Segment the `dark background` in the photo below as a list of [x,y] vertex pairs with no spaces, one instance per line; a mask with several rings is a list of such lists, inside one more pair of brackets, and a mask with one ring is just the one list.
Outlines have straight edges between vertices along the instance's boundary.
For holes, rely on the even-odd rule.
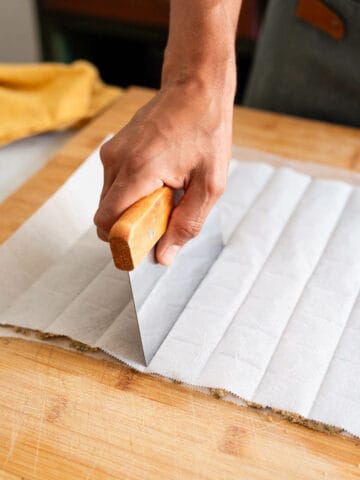
[[[159,88],[162,60],[168,32],[169,0],[37,0],[37,7],[41,36],[42,58],[46,61],[58,61],[68,63],[80,58],[89,60],[99,68],[102,78],[108,83],[124,87],[135,85]],[[238,26],[236,45],[238,72],[238,88],[235,102],[240,103],[253,57],[254,50],[267,0],[244,0]]]

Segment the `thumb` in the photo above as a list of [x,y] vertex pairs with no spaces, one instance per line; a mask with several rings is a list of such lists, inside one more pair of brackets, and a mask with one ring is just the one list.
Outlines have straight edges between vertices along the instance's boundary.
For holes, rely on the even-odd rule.
[[192,179],[185,193],[177,207],[173,210],[166,233],[162,237],[159,242],[156,249],[156,256],[159,263],[166,265],[170,265],[176,255],[184,244],[199,234],[208,214],[215,203],[224,190],[224,186],[216,179],[209,178],[209,179],[199,176]]

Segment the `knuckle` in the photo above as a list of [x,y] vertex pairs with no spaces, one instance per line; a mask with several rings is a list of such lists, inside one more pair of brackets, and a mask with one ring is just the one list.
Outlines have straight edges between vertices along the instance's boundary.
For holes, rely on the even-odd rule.
[[226,182],[220,177],[216,175],[212,175],[207,181],[206,186],[207,193],[210,197],[214,198],[218,198],[219,197],[224,193],[225,189]]
[[108,211],[102,208],[99,208],[95,215],[93,220],[95,225],[98,229],[104,230],[108,230],[109,226],[109,223],[110,215]]
[[99,228],[100,228],[101,222],[101,214],[97,211],[94,216],[93,221],[94,225]]
[[100,147],[100,158],[103,165],[106,166],[111,163],[114,157],[114,152],[112,148],[109,143],[110,142],[107,142]]
[[199,220],[194,219],[190,219],[190,220],[183,221],[177,224],[177,233],[181,240],[188,240],[195,237],[200,233],[202,226],[202,222]]

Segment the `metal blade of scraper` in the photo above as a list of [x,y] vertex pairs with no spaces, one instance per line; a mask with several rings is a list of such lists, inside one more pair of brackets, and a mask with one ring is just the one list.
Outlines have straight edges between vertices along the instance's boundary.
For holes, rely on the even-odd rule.
[[155,257],[155,248],[152,248],[149,253],[134,270],[128,272],[134,305],[135,307],[136,319],[139,331],[142,350],[146,366],[151,361],[151,347],[147,341],[147,335],[144,335],[144,330],[146,327],[146,313],[144,316],[144,311],[142,308],[160,278],[166,271],[166,267],[156,262]]
[[138,327],[141,334],[141,342],[146,363],[149,364],[172,328],[181,315],[199,285],[216,260],[223,247],[223,238],[221,226],[219,209],[216,205],[207,219],[200,234],[185,245],[177,255],[170,267],[164,267],[154,262],[154,249],[133,272],[129,272],[136,312]]

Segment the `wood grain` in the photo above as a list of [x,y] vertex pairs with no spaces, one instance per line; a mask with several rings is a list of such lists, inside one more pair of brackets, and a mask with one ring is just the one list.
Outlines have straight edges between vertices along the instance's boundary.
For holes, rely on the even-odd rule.
[[116,267],[122,270],[129,271],[135,269],[166,231],[173,206],[173,190],[167,186],[163,186],[148,196],[141,199],[127,209],[112,227],[109,236],[109,240],[113,258]]
[[[279,480],[360,479],[360,441],[316,432],[275,417],[266,417],[257,411],[236,406],[159,378],[143,375],[117,363],[96,359],[48,345],[18,339],[0,338],[0,480],[61,479],[210,479]],[[358,130],[237,108],[234,117],[234,141],[240,145],[253,147],[299,159],[317,161],[360,171],[360,136]],[[129,118],[154,93],[133,88],[112,107],[77,134],[49,163],[0,206],[0,231],[3,241],[54,192],[106,134],[121,127]]]

